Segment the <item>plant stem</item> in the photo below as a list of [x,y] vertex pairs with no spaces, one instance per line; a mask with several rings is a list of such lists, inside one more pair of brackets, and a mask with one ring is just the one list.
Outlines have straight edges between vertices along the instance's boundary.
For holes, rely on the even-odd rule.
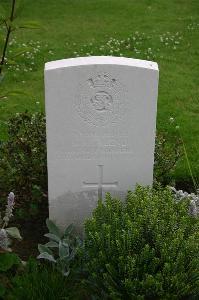
[[16,0],[12,0],[12,4],[11,11],[9,19],[10,23],[9,21],[9,26],[7,26],[7,31],[6,38],[4,46],[2,55],[0,63],[0,75],[2,72],[3,66],[5,63],[5,58],[7,50],[9,40],[11,32],[12,32],[12,23],[14,19],[15,8]]

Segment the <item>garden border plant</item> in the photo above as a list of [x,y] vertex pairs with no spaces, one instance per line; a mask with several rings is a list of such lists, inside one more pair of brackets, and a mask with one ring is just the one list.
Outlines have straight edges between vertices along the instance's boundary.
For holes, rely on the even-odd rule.
[[199,219],[190,215],[189,212],[190,200],[186,197],[180,201],[176,201],[175,198],[169,188],[163,189],[161,187],[154,189],[137,186],[135,192],[129,192],[125,204],[107,194],[105,203],[99,201],[98,205],[91,218],[85,222],[85,231],[84,256],[88,274],[87,285],[90,289],[97,299],[196,299],[199,293]]
[[[47,220],[49,232],[46,236],[51,240],[47,244],[38,246],[40,253],[39,257],[46,260],[66,277],[70,276],[68,263],[72,262],[73,275],[76,268],[80,270],[76,274],[79,278],[79,286],[93,299],[179,299],[197,299],[199,292],[199,220],[198,216],[199,208],[199,197],[194,194],[183,193],[172,188],[163,188],[159,185],[154,188],[137,186],[134,192],[129,191],[125,203],[107,194],[105,202],[99,200],[98,205],[91,218],[85,222],[85,238],[77,253],[77,264],[73,264],[74,256],[71,250],[74,244],[70,238],[72,226],[67,227],[64,235],[52,221]],[[66,260],[64,264],[59,264],[60,259]],[[73,248],[76,252],[79,246]]]
[[33,114],[26,111],[26,112],[17,114],[10,119],[7,124],[8,132],[8,140],[0,144],[0,187],[1,195],[4,196],[4,192],[9,189],[13,190],[17,199],[17,206],[16,217],[25,218],[28,216],[34,216],[38,214],[38,209],[41,208],[47,207],[47,166],[46,143],[45,120],[44,114],[38,112]]

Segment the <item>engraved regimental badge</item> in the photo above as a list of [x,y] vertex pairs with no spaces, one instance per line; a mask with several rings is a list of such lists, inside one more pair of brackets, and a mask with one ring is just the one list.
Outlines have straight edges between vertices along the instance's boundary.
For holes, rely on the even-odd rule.
[[83,83],[80,86],[77,98],[77,109],[79,114],[85,121],[97,126],[100,126],[117,123],[120,119],[125,110],[125,103],[126,99],[123,86],[117,79],[106,73],[97,73],[99,74],[90,77]]

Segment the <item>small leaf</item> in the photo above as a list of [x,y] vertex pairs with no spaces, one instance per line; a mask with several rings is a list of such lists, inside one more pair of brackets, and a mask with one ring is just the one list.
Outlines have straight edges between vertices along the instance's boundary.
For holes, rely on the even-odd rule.
[[51,233],[46,233],[48,234],[43,235],[53,241],[58,242],[59,244],[60,238],[59,237]]
[[24,23],[18,26],[19,28],[32,29],[40,29],[41,27],[40,23],[39,23],[35,21],[31,21]]
[[5,272],[10,269],[15,265],[20,265],[21,262],[19,258],[16,254],[12,253],[0,253],[0,271]]
[[63,238],[62,243],[65,247],[68,247],[70,242],[70,240],[68,239],[64,239]]
[[75,225],[71,224],[65,229],[64,234],[65,236],[70,235],[74,228],[74,226]]
[[73,260],[77,252],[78,251],[74,248],[71,252],[69,257],[69,261]]
[[7,58],[6,64],[7,66],[12,65],[16,65],[17,63],[17,62],[9,58],[8,60]]
[[18,229],[19,228],[13,227],[9,227],[11,228],[7,228],[5,229],[8,235],[12,238],[19,239],[17,240],[22,240],[22,238]]
[[53,256],[46,252],[45,252],[43,253],[42,253],[38,256],[36,257],[39,259],[45,259],[52,262],[56,263],[56,261]]
[[46,242],[45,246],[51,248],[58,248],[59,246],[57,242],[51,241],[47,243]]
[[68,261],[66,257],[61,257],[63,258],[58,258],[57,261],[57,269],[63,273],[64,271],[69,269],[69,266]]
[[[12,59],[25,53],[28,51],[31,51],[33,49],[30,47],[26,47],[24,48],[20,48],[15,51],[14,55],[12,55]],[[10,64],[9,60],[8,63],[9,64]]]
[[53,221],[52,221],[48,219],[46,219],[46,224],[48,228],[49,232],[59,237],[60,239],[63,235],[60,230]]
[[69,248],[68,244],[63,245],[63,244],[60,240],[59,247],[59,255],[61,259],[65,258],[69,256]]
[[39,252],[42,253],[46,252],[51,255],[53,254],[51,250],[49,249],[48,248],[46,245],[39,244],[38,247]]
[[70,273],[70,268],[67,272],[63,271],[62,272],[63,276],[67,277]]

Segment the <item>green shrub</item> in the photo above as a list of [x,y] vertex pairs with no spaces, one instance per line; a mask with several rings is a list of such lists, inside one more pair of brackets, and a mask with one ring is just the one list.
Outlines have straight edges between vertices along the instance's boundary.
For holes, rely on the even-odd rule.
[[85,262],[88,274],[88,280],[89,286],[96,298],[111,299],[198,299],[199,291],[199,220],[190,216],[188,213],[189,200],[175,202],[171,192],[167,189],[157,189],[143,188],[138,186],[134,192],[128,192],[127,198],[125,203],[113,198],[108,194],[104,203],[100,201],[91,219],[87,220],[85,224],[85,242],[84,246]]
[[8,139],[6,142],[2,142],[0,146],[0,191],[2,196],[7,191],[11,190],[16,194],[18,208],[17,213],[23,215],[24,211],[29,215],[34,215],[38,210],[39,201],[41,201],[43,196],[47,190],[47,173],[46,150],[45,119],[44,115],[41,113],[32,114],[27,112],[15,115],[15,116],[8,120]]
[[73,300],[84,299],[90,299],[85,296],[85,292],[80,285],[80,281],[76,280],[71,277],[65,277],[59,272],[50,265],[44,265],[37,263],[34,259],[30,259],[27,264],[25,272],[19,274],[13,279],[12,286],[6,299],[11,300],[60,300],[64,300],[69,299]]

